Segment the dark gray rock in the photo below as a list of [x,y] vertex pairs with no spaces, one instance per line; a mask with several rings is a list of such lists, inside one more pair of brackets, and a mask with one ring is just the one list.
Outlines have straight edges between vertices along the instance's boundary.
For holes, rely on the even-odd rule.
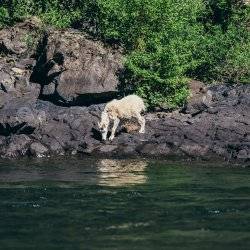
[[49,152],[48,148],[43,145],[39,142],[34,142],[30,145],[29,150],[31,151],[29,151],[32,156],[41,157],[47,156],[45,155]]
[[172,150],[168,146],[166,143],[159,143],[161,144],[156,143],[152,143],[148,142],[150,143],[146,143],[141,147],[137,148],[137,150],[140,154],[148,156],[165,156],[170,155]]
[[30,136],[25,135],[21,134],[23,135],[14,135],[5,139],[4,143],[1,147],[1,149],[0,153],[2,158],[16,158],[22,156],[28,155],[28,151],[30,143],[32,142],[31,138],[28,137]]
[[35,64],[35,55],[38,43],[41,36],[40,32],[41,28],[38,20],[32,18],[20,23],[19,23],[12,27],[0,30],[0,108],[6,106],[15,106],[15,102],[19,99],[23,99],[35,102],[40,94],[40,86],[37,84],[33,84],[29,81],[31,74],[33,65]]
[[19,57],[21,57],[34,54],[36,49],[37,44],[39,40],[39,36],[41,29],[41,23],[39,19],[33,17],[33,18],[28,19],[24,22],[18,23],[14,26],[5,29],[1,29],[0,32],[0,53],[3,53],[7,55],[13,55]]
[[54,103],[91,105],[95,101],[98,103],[116,97],[119,83],[119,73],[122,69],[122,54],[119,50],[115,50],[98,41],[94,41],[85,34],[76,30],[70,30],[59,31],[51,29],[45,33],[43,41],[41,42],[42,46],[40,56],[34,68],[31,76],[31,80],[38,83],[42,86],[41,97],[45,100],[53,101]]

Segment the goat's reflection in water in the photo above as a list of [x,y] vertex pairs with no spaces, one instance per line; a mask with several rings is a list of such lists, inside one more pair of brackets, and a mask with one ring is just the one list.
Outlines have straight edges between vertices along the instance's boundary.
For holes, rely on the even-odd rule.
[[99,179],[98,183],[99,185],[108,186],[118,186],[116,187],[131,185],[142,184],[146,183],[147,179],[147,176],[145,175],[145,171],[147,164],[147,162],[142,160],[120,160],[102,159],[97,162],[97,170]]

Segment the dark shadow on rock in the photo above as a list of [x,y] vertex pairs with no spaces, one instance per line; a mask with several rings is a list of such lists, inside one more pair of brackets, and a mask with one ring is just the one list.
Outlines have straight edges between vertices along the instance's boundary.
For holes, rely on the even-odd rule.
[[[35,53],[36,64],[33,69],[33,72],[31,73],[30,80],[32,82],[38,83],[42,85],[44,84],[44,76],[49,72],[48,70],[46,74],[46,69],[48,69],[47,58],[47,51],[48,37],[48,33],[45,32],[44,36],[43,37],[39,43],[37,47],[36,54]],[[45,65],[45,64],[47,64],[46,68]]]
[[92,105],[105,103],[119,97],[120,96],[118,92],[114,91],[105,92],[99,93],[93,93],[79,94],[74,100],[70,101],[68,101],[61,97],[56,90],[53,94],[48,95],[40,94],[39,98],[42,100],[51,102],[56,105],[59,106],[67,107],[76,106],[87,106],[87,107]]
[[[56,91],[52,94],[47,95],[41,94],[39,95],[39,99],[43,100],[44,101],[48,101],[58,106],[64,107],[68,107],[73,106],[69,103],[59,95],[57,91],[55,90]],[[41,89],[41,93],[42,93],[43,87],[42,85]]]
[[35,128],[36,127],[29,126],[25,126],[28,124],[25,122],[21,122],[23,123],[18,124],[15,126],[10,126],[8,123],[4,125],[2,124],[0,124],[0,135],[5,136],[10,136],[12,134],[32,134],[34,132]]
[[91,133],[92,131],[92,138],[98,141],[102,141],[102,137],[100,131],[99,132],[96,128],[92,128]]
[[118,91],[122,96],[126,96],[130,94],[134,93],[135,87],[131,82],[133,82],[132,75],[132,74],[128,69],[124,68],[118,70],[117,75],[119,80]]
[[2,124],[0,124],[0,135],[7,136],[8,136],[12,134],[32,134],[35,129],[35,128],[28,126],[26,128],[26,122],[21,122],[23,123],[17,124],[18,125],[11,127],[8,123],[4,125]]
[[[49,59],[47,57],[48,35],[46,32],[45,33],[37,48],[36,56],[35,57],[37,61],[36,65],[34,66],[33,71],[30,77],[30,81],[35,83],[40,84],[41,88],[40,92],[39,99],[52,102],[56,105],[61,106],[69,107],[70,106],[65,99],[60,96],[57,91],[58,83],[59,78],[62,72],[66,70],[63,66],[64,62],[64,55],[60,52],[56,52],[53,56],[53,58]],[[48,95],[44,95],[43,92],[44,86],[51,84],[49,83],[54,83],[55,85],[55,90],[53,94]],[[49,73],[53,68],[56,64],[60,66],[60,70],[53,72],[49,74]]]
[[1,82],[0,84],[0,88],[3,92],[7,93],[7,89],[5,87]]
[[8,55],[12,55],[16,53],[15,52],[10,50],[10,49],[7,48],[3,42],[1,42],[0,45],[0,54]]
[[11,135],[10,134],[10,132],[8,128],[2,124],[0,124],[0,135],[5,136]]
[[72,103],[74,105],[78,105],[89,106],[95,104],[100,104],[105,103],[115,98],[117,98],[119,97],[119,93],[115,91],[107,91],[109,92],[93,93],[79,94]]
[[19,130],[17,134],[23,134],[30,135],[34,133],[32,132],[34,132],[36,128],[31,126],[25,126],[23,127]]

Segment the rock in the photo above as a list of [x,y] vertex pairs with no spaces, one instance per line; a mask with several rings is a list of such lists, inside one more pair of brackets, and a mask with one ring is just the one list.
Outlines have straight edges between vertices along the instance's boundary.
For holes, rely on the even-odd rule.
[[146,144],[142,146],[142,148],[136,150],[140,152],[140,154],[148,156],[169,156],[171,152],[171,150],[167,145],[166,143],[159,143],[161,144],[153,143],[146,143]]
[[249,160],[250,160],[250,154],[249,150],[245,149],[243,149],[239,151],[237,157],[238,159]]
[[14,26],[0,30],[0,53],[3,53],[7,55],[14,55],[19,57],[24,56],[30,55],[35,53],[36,48],[39,38],[39,34],[41,30],[41,22],[36,18],[31,18],[21,23],[19,23]]
[[7,137],[5,141],[5,145],[4,149],[3,146],[1,152],[1,157],[6,158],[16,158],[18,157],[27,155],[28,150],[31,139],[26,135],[13,135],[12,137],[8,138]]
[[12,27],[0,30],[0,101],[0,106],[4,106],[10,103],[14,103],[16,98],[21,98],[33,100],[33,101],[37,99],[40,93],[40,86],[37,84],[33,84],[29,82],[30,77],[31,73],[32,67],[35,61],[34,55],[36,52],[38,42],[40,38],[40,27],[35,19],[29,19],[22,23],[19,23]]
[[128,133],[135,133],[139,131],[140,127],[140,124],[139,126],[138,122],[132,120],[130,121],[129,119],[127,122],[126,120],[122,126],[124,130]]
[[15,67],[11,69],[12,71],[18,75],[22,75],[25,74],[25,70],[18,68]]
[[211,92],[208,91],[206,86],[201,82],[193,80],[189,83],[190,95],[187,103],[183,109],[182,112],[193,115],[193,116],[203,111],[208,107],[209,107],[211,100]]
[[49,151],[48,148],[43,145],[39,142],[33,142],[30,146],[29,151],[30,149],[30,154],[37,157],[44,157],[48,152]]
[[[150,113],[146,115],[146,134],[140,134],[136,132],[132,134],[126,133],[122,128],[122,123],[113,142],[101,142],[101,136],[97,127],[97,123],[104,105],[92,105],[88,107],[65,107],[57,106],[49,102],[38,100],[34,103],[26,100],[15,99],[14,103],[8,105],[0,110],[0,133],[9,139],[2,140],[0,154],[3,157],[10,157],[24,154],[43,155],[43,150],[49,155],[76,154],[74,153],[102,156],[115,156],[119,157],[136,156],[140,155],[154,157],[171,157],[171,156],[209,159],[217,157],[224,159],[248,162],[250,149],[249,140],[250,135],[249,124],[249,106],[245,104],[249,98],[249,85],[235,86],[234,93],[230,87],[213,87],[211,91],[213,98],[211,105],[208,109],[194,116],[178,112],[168,113]],[[26,134],[29,139],[26,138],[24,145],[20,145],[20,140],[14,141],[11,139],[22,134]],[[39,143],[39,146],[34,147],[33,143]],[[12,149],[16,142],[17,143],[16,148]],[[43,147],[42,154],[39,150]],[[20,154],[17,148],[21,148]],[[3,148],[10,152],[3,151]]]
[[89,102],[88,99],[93,102],[93,100],[112,98],[116,96],[119,83],[118,74],[122,67],[122,56],[121,52],[89,38],[84,33],[74,30],[57,31],[52,29],[48,31],[47,35],[44,39],[43,46],[43,51],[34,69],[31,79],[36,82],[44,86],[42,92],[44,98],[50,98],[52,94],[54,99],[58,99],[59,102],[85,104]]
[[185,142],[185,143],[180,146],[180,149],[187,155],[193,157],[202,157],[208,155],[209,151],[209,146],[205,145],[200,145],[196,143]]
[[105,153],[103,154],[115,151],[118,147],[119,146],[113,145],[104,145],[100,147],[99,147],[98,151],[101,153]]
[[30,134],[37,128],[46,123],[46,115],[45,111],[36,109],[33,102],[29,99],[24,99],[16,98],[6,103],[2,109],[0,109],[0,124],[2,124],[2,129],[0,129],[0,134],[9,135],[13,133],[21,133],[25,129],[27,134],[30,130]]
[[0,87],[1,85],[0,89],[4,92],[6,93],[12,90],[14,90],[14,86],[15,80],[14,76],[1,70],[0,73]]

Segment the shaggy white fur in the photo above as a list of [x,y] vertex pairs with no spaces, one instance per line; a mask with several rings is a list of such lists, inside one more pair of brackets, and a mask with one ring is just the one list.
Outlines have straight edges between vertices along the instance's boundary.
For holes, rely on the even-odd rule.
[[120,100],[115,99],[107,103],[101,115],[101,119],[100,123],[98,123],[99,128],[102,134],[102,139],[105,140],[107,139],[107,135],[110,122],[110,120],[113,121],[113,126],[111,131],[111,135],[108,140],[113,140],[115,135],[115,132],[118,126],[121,119],[127,119],[136,118],[138,121],[141,127],[139,131],[139,133],[144,133],[145,131],[145,121],[144,117],[141,116],[141,112],[146,110],[143,100],[138,96],[136,95],[130,95],[125,97]]

